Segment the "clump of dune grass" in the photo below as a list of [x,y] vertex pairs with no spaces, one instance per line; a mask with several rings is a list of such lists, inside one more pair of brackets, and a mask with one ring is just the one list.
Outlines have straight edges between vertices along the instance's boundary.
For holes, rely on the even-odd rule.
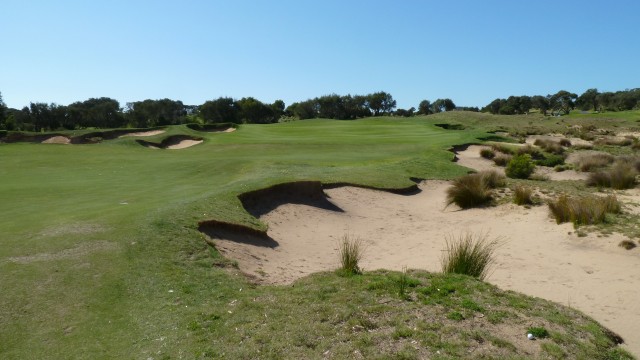
[[515,152],[513,148],[502,144],[492,144],[491,147],[494,151],[499,152],[504,154],[513,155]]
[[441,259],[442,269],[443,273],[452,273],[468,275],[482,280],[487,277],[492,266],[495,261],[494,253],[499,244],[499,240],[489,240],[487,233],[476,235],[470,233],[466,233],[458,236],[457,238],[452,235],[446,235],[446,248]]
[[544,151],[558,155],[564,153],[565,149],[563,147],[560,143],[550,139],[536,139],[534,143],[534,145],[541,147]]
[[595,144],[599,145],[620,146],[629,146],[633,144],[633,139],[625,137],[621,138],[617,137],[606,137],[604,138],[596,139]]
[[454,180],[452,186],[447,189],[447,206],[455,204],[464,209],[484,205],[490,202],[493,198],[493,194],[492,189],[499,187],[504,186],[505,181],[503,176],[494,171],[487,171],[478,173],[466,175]]
[[484,148],[480,150],[480,153],[481,157],[485,158],[490,160],[494,158],[496,155],[495,151],[492,149],[486,148]]
[[362,274],[362,270],[359,264],[363,256],[364,250],[364,242],[359,237],[353,237],[348,234],[344,234],[340,241],[339,248],[339,254],[341,265],[340,271],[348,275]]
[[623,240],[617,245],[627,250],[630,250],[636,247],[637,246],[633,241],[629,240]]
[[521,147],[516,151],[516,155],[528,154],[534,159],[540,159],[544,158],[544,156],[541,151],[537,148],[529,144],[526,145]]
[[584,154],[578,159],[576,164],[579,170],[583,172],[588,172],[593,170],[599,168],[607,166],[611,164],[615,161],[615,157],[613,155],[606,153],[595,153],[593,154]]
[[607,212],[614,214],[621,212],[621,206],[615,195],[609,195],[605,197],[590,196],[579,198],[569,198],[566,194],[562,194],[555,200],[550,200],[548,204],[551,214],[555,219],[558,224],[566,222],[571,222],[575,225],[585,225],[596,224],[605,222]]
[[606,187],[616,189],[628,189],[633,188],[636,184],[636,177],[638,173],[636,169],[628,164],[622,163],[618,163],[614,166],[607,170],[595,172],[590,174],[586,182],[588,186]]
[[512,158],[512,156],[507,154],[504,154],[500,153],[502,154],[498,154],[493,158],[494,164],[496,164],[498,166],[506,166]]
[[513,200],[515,204],[520,205],[533,205],[533,190],[529,187],[519,185],[514,188],[513,196]]

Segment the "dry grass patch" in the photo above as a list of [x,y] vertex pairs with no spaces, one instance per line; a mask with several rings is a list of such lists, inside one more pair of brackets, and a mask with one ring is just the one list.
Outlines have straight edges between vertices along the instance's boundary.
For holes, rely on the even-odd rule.
[[627,250],[630,250],[638,246],[632,241],[630,240],[623,240],[617,245]]
[[452,273],[468,275],[483,280],[488,276],[492,265],[495,261],[494,253],[499,244],[499,239],[488,241],[488,234],[475,235],[471,233],[466,233],[456,237],[449,235],[446,238],[446,248],[441,259],[442,269],[443,273]]
[[607,212],[608,213],[616,214],[621,212],[621,205],[615,195],[609,195],[605,197],[590,196],[579,198],[569,198],[566,194],[562,194],[555,200],[548,201],[549,210],[551,214],[555,219],[558,224],[566,222],[571,222],[575,225],[585,225],[596,224],[605,222]]
[[558,155],[564,153],[565,149],[563,147],[560,143],[553,140],[547,139],[536,139],[534,143],[534,145],[541,147],[544,151]]
[[480,150],[480,154],[483,158],[491,160],[491,159],[495,158],[496,154],[494,150],[492,149],[486,148],[484,148]]
[[447,206],[454,204],[463,209],[484,205],[490,202],[493,198],[493,193],[492,189],[505,186],[505,181],[504,176],[494,171],[484,171],[479,173],[466,175],[454,180],[452,186],[447,189]]
[[359,265],[364,253],[364,243],[362,239],[345,234],[340,240],[339,249],[339,254],[341,266],[340,270],[344,273],[350,275],[361,274],[362,270]]
[[534,203],[533,198],[533,190],[529,187],[519,185],[514,188],[513,196],[513,200],[515,204],[520,205],[531,205]]
[[615,161],[615,157],[613,155],[605,153],[594,153],[590,154],[584,154],[577,159],[576,165],[579,170],[583,172],[588,172],[598,168],[602,168],[611,164]]
[[638,173],[636,169],[630,165],[623,163],[619,163],[607,170],[595,172],[590,174],[586,182],[588,186],[594,186],[611,188],[616,189],[629,189],[635,187],[636,183],[636,177]]
[[510,155],[499,153],[501,154],[497,154],[493,159],[495,165],[504,167],[505,166],[507,165],[512,158],[512,156]]

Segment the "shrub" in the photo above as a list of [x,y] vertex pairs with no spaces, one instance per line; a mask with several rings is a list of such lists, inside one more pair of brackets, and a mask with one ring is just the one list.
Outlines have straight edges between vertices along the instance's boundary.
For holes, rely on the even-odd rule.
[[627,240],[623,240],[617,245],[627,250],[630,250],[636,247],[637,246],[633,241]]
[[350,275],[361,274],[362,270],[359,265],[359,263],[362,258],[364,250],[364,242],[359,238],[352,238],[349,234],[344,234],[341,240],[339,248],[339,253],[341,265],[341,270],[346,274]]
[[534,159],[542,159],[545,157],[539,149],[528,144],[524,146],[519,148],[516,153],[517,155],[528,154]]
[[615,158],[611,155],[607,153],[596,153],[592,154],[586,154],[581,156],[578,160],[576,164],[581,172],[587,172],[597,168],[603,167],[608,165],[614,162]]
[[508,177],[513,178],[526,179],[533,173],[535,169],[535,165],[528,154],[523,154],[514,156],[509,162],[506,167],[505,172]]
[[472,233],[460,234],[457,239],[450,235],[446,236],[446,248],[441,259],[442,269],[443,273],[452,273],[468,275],[482,280],[486,278],[492,265],[495,261],[494,256],[495,251],[498,245],[498,240],[488,241],[488,234],[473,235]]
[[493,159],[494,163],[499,166],[506,166],[512,158],[512,156],[511,155],[501,154],[500,155],[496,155]]
[[536,165],[550,167],[554,167],[558,165],[563,165],[565,160],[564,157],[560,155],[550,154],[551,155],[546,155],[543,159],[535,161]]
[[492,200],[492,194],[491,189],[486,182],[482,175],[478,174],[469,174],[454,180],[452,186],[447,189],[447,206],[454,203],[463,209],[469,208],[486,204]]
[[617,189],[626,189],[633,188],[636,184],[636,177],[637,173],[636,169],[627,164],[619,163],[607,171],[601,171],[590,174],[586,182],[588,186],[592,186],[605,187]]
[[602,197],[590,196],[577,199],[571,198],[562,193],[555,201],[549,201],[548,204],[551,214],[555,219],[558,224],[566,222],[571,222],[575,225],[583,225],[596,224],[604,222],[607,213],[619,213],[621,210],[621,206],[615,195],[610,195],[606,197]]
[[516,186],[514,190],[514,203],[518,205],[532,205],[533,203],[533,192],[531,188],[523,186]]
[[505,176],[501,174],[494,170],[487,170],[485,171],[480,171],[477,175],[481,177],[482,181],[486,184],[487,187],[493,189],[506,186],[506,180]]
[[560,145],[566,147],[570,147],[572,145],[570,140],[565,138],[561,138],[559,142]]
[[564,153],[564,149],[560,143],[553,140],[547,139],[536,139],[535,143],[533,144],[539,146],[542,148],[547,152],[552,153],[558,155]]
[[487,148],[484,148],[480,150],[480,153],[481,157],[491,160],[492,159],[496,156],[495,151],[491,149]]

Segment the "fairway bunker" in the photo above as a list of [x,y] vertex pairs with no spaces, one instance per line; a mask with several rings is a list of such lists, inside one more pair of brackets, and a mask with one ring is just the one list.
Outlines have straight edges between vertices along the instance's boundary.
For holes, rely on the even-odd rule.
[[71,143],[71,139],[65,136],[52,136],[42,141],[41,143],[46,144],[69,144]]
[[640,349],[640,305],[637,301],[640,291],[640,253],[619,248],[617,243],[627,238],[617,233],[601,238],[594,234],[578,237],[571,224],[558,225],[550,217],[546,206],[523,207],[512,204],[503,204],[489,208],[461,210],[454,206],[446,207],[446,191],[451,183],[444,181],[426,181],[420,184],[421,191],[410,197],[387,192],[348,186],[324,189],[327,197],[340,211],[317,207],[304,201],[258,205],[254,212],[268,227],[267,235],[277,246],[255,246],[240,240],[242,229],[233,233],[234,238],[225,238],[221,232],[209,241],[227,257],[237,261],[240,269],[262,284],[289,284],[302,277],[318,271],[331,271],[339,267],[338,252],[339,241],[345,234],[362,239],[366,246],[361,266],[366,270],[385,269],[400,270],[404,267],[440,271],[440,260],[447,235],[456,235],[462,232],[489,233],[491,238],[502,238],[503,243],[496,253],[496,265],[488,281],[504,288],[570,305],[585,312],[623,336],[637,353]]
[[139,139],[135,141],[148,148],[159,149],[167,149],[172,150],[183,149],[197,145],[203,142],[202,138],[185,135],[174,135],[166,138],[159,143],[151,142]]
[[227,133],[235,131],[236,129],[234,125],[225,123],[220,124],[203,124],[205,125],[197,124],[187,124],[186,126],[191,129],[196,131],[205,132],[222,132]]

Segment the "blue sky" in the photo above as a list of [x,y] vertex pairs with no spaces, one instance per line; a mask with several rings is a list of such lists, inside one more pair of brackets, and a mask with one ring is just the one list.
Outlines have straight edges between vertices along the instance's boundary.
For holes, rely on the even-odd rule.
[[124,106],[129,101],[168,98],[196,105],[221,96],[240,97],[251,96],[268,103],[280,98],[287,104],[326,94],[363,94],[384,90],[392,94],[402,108],[416,106],[423,99],[451,98],[459,106],[483,106],[498,97],[513,95],[544,95],[565,89],[579,94],[590,87],[611,91],[640,87],[640,33],[637,26],[640,2],[633,0],[590,1],[556,0],[516,1],[512,0],[384,1],[379,0],[167,1],[50,1],[0,0],[0,45],[0,90],[7,106],[19,108],[33,102],[64,104],[104,96],[115,98]]

